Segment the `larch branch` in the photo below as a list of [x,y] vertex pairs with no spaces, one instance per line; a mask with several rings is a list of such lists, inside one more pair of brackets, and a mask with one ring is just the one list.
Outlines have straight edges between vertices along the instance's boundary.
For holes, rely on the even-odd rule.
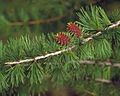
[[95,65],[96,64],[102,66],[115,67],[119,67],[120,69],[120,63],[114,63],[107,61],[96,61],[98,62],[87,60],[83,60],[85,61],[79,61],[80,64],[85,65]]
[[[35,57],[36,58],[22,60],[10,62],[6,62],[5,64],[9,64],[10,65],[14,64],[18,64],[30,62],[35,60],[35,61],[46,58],[51,56],[55,56],[63,53],[71,50],[76,47],[74,46],[70,47],[69,48],[58,51],[44,55]],[[101,35],[102,35],[102,33],[104,32],[100,31],[96,33],[87,38],[83,39],[82,44],[83,44],[91,40],[95,37],[97,37]],[[120,24],[120,20],[118,21],[117,22],[112,24],[104,29],[105,30],[107,30],[115,28],[119,26]],[[116,66],[118,66],[117,64]],[[115,66],[115,65],[114,64],[114,66]]]

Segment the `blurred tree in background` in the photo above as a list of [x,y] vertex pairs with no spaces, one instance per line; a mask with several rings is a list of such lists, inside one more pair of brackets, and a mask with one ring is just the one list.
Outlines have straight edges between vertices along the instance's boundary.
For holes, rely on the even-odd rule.
[[[0,39],[4,40],[5,39],[12,36],[13,37],[19,36],[21,34],[28,34],[28,33],[33,35],[36,34],[40,34],[41,32],[45,33],[56,32],[65,30],[65,24],[69,21],[75,21],[78,17],[76,16],[76,12],[81,8],[79,7],[84,7],[91,4],[98,5],[102,6],[103,7],[108,10],[112,10],[116,7],[120,8],[119,3],[117,3],[116,4],[117,0],[0,0]],[[116,6],[111,7],[111,4]],[[117,6],[115,5],[117,4]]]

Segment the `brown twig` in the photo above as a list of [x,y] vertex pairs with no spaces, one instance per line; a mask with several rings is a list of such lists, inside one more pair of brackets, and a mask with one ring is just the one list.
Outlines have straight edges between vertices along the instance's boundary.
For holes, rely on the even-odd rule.
[[115,63],[111,64],[113,63],[106,61],[99,61],[96,63],[95,61],[85,60],[83,61],[79,61],[80,64],[85,65],[93,65],[98,64],[96,65],[104,66],[115,67],[119,67],[120,69],[120,63]]
[[110,80],[102,79],[99,78],[95,79],[96,82],[108,84],[112,83],[112,81]]
[[96,96],[96,94],[87,90],[84,90],[84,92],[91,96]]
[[[67,16],[65,15],[61,15],[63,16],[54,17],[44,20],[34,20],[28,21],[27,24],[32,25],[37,24],[41,24],[54,22],[63,18]],[[21,26],[25,24],[27,22],[22,21],[18,21],[14,22],[11,22],[10,25],[13,26]]]

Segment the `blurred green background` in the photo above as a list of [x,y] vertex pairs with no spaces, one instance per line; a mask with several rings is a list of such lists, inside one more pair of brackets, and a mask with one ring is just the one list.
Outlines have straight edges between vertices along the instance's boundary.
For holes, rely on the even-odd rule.
[[[91,4],[96,5],[102,6],[107,12],[111,12],[109,11],[120,8],[120,0],[0,0],[0,40],[7,41],[5,40],[11,37],[13,38],[22,35],[29,34],[34,35],[38,35],[42,33],[40,32],[47,34],[45,33],[65,31],[66,26],[67,22],[75,21],[78,20],[77,14],[75,13],[79,11],[80,7],[85,7]],[[29,23],[32,22],[32,24]]]

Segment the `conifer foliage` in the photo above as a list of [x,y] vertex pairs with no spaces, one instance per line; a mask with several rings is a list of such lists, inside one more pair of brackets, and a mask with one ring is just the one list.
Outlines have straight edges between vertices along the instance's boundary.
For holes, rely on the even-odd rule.
[[[98,63],[101,62],[110,60],[110,64],[112,61],[112,64],[120,62],[120,54],[119,56],[120,48],[120,21],[116,21],[112,22],[111,21],[104,10],[102,8],[94,6],[89,7],[91,8],[82,9],[77,13],[79,20],[74,23],[68,23],[66,32],[58,33],[57,35],[53,34],[48,34],[46,37],[43,33],[39,36],[29,37],[31,36],[22,36],[19,38],[13,39],[9,39],[5,45],[1,40],[0,45],[0,89],[1,95],[6,96],[10,95],[14,96],[30,96],[30,94],[43,94],[51,88],[58,88],[67,86],[72,88],[79,92],[85,92],[92,91],[95,95],[100,96],[119,96],[120,93],[118,89],[114,88],[111,84],[106,87],[103,83],[95,83],[99,80],[97,78],[103,79],[110,81],[115,74],[119,74],[120,70],[118,67],[105,66],[103,62],[101,67]],[[86,60],[95,61],[95,64],[89,65],[88,62],[84,63],[80,62],[81,60],[85,61]],[[120,14],[117,18],[120,20]],[[120,66],[119,64],[116,66]]]

